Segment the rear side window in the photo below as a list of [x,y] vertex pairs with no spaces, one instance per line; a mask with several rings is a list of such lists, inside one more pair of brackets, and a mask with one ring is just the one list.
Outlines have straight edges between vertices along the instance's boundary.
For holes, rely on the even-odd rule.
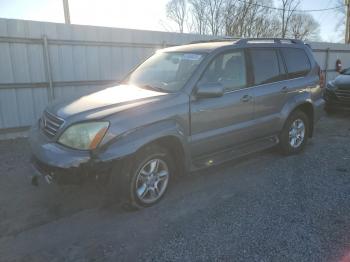
[[284,57],[288,73],[288,78],[290,79],[307,75],[311,69],[311,65],[309,59],[307,55],[303,49],[295,48],[282,48],[282,53]]
[[282,68],[279,63],[279,59],[278,54],[276,50],[270,49],[252,49],[250,52],[252,61],[254,80],[256,85],[259,85],[279,81],[283,79],[284,72],[280,72],[280,68]]

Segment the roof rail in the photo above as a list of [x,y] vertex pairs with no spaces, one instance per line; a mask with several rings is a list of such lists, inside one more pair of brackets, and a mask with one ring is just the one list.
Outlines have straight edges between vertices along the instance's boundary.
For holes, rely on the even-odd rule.
[[240,38],[228,37],[224,37],[220,38],[211,39],[203,40],[198,40],[190,42],[190,44],[204,43],[217,42],[235,41],[240,40]]
[[304,44],[304,42],[300,40],[296,39],[282,38],[242,38],[237,41],[236,44],[245,44],[251,42],[259,43],[260,42],[268,42],[266,41],[277,43],[287,43],[289,42],[295,44]]
[[270,42],[268,43],[274,42],[272,43],[287,44],[305,44],[302,40],[286,38],[245,38],[227,37],[223,37],[221,38],[216,38],[204,40],[198,40],[190,42],[189,44],[205,43],[216,42],[222,42],[233,41],[235,45],[236,44],[259,43],[263,43]]

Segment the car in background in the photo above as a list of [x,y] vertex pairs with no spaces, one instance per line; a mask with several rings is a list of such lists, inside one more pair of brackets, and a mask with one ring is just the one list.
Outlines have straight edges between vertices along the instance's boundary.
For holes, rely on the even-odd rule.
[[328,82],[324,94],[324,98],[326,102],[325,107],[326,112],[332,112],[336,110],[350,110],[350,67],[341,71],[339,76],[338,76],[333,80]]
[[33,155],[32,161],[37,174],[45,177],[48,182],[67,183],[83,182],[88,179],[105,181],[111,191],[119,192],[128,206],[139,208],[154,205],[163,197],[171,180],[181,174],[219,164],[232,159],[279,145],[285,154],[296,154],[303,150],[313,133],[314,125],[323,111],[324,101],[322,95],[323,79],[321,70],[314,58],[310,47],[299,40],[281,39],[242,39],[199,43],[167,48],[159,51],[131,72],[121,84],[77,99],[50,105],[36,124],[31,128],[30,143]]

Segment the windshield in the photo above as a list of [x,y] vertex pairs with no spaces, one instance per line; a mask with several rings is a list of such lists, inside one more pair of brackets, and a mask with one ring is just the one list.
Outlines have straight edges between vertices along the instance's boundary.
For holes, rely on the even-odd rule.
[[179,52],[158,52],[143,63],[134,71],[129,76],[127,80],[128,84],[136,85],[142,88],[146,88],[153,89],[165,92],[176,92],[181,89],[204,58],[204,54]]

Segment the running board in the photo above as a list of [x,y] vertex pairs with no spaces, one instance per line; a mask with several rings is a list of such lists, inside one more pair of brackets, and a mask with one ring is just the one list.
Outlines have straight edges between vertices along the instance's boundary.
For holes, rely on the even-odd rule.
[[278,144],[279,142],[278,136],[272,136],[270,137],[264,137],[266,138],[256,140],[252,142],[234,147],[218,152],[200,157],[193,160],[192,165],[192,170],[200,169],[219,164],[248,155],[254,153],[268,149]]

